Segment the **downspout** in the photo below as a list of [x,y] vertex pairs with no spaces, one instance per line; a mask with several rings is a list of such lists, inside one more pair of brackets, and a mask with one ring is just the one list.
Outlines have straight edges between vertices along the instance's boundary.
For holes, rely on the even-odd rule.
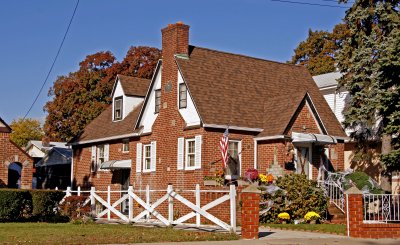
[[70,185],[72,189],[73,182],[74,172],[74,150],[72,146],[71,147],[72,152],[71,161],[71,180]]
[[257,169],[258,165],[257,167],[258,164],[257,159],[257,141],[258,140],[254,139],[254,169]]

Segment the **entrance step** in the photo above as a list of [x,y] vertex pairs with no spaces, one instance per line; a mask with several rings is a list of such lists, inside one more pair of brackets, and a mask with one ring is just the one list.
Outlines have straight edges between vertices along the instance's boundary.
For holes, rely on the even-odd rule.
[[345,224],[346,222],[346,218],[344,213],[332,203],[330,203],[328,209],[328,220],[330,223],[339,224]]

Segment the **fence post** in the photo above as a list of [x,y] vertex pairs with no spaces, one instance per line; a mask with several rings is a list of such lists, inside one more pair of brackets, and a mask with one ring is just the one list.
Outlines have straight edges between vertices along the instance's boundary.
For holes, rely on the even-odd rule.
[[260,195],[261,191],[256,188],[258,187],[254,185],[250,185],[250,186],[241,191],[242,201],[242,205],[241,224],[242,222],[241,234],[242,238],[247,239],[258,239],[259,227],[259,211]]
[[66,193],[66,197],[72,196],[71,195],[71,187],[67,187]]
[[[146,204],[149,205],[150,205],[150,189],[149,185],[146,185]],[[148,210],[146,213],[146,219],[149,220],[150,218],[150,213]]]
[[77,188],[77,195],[80,196],[81,196],[81,188],[79,185]]
[[[109,185],[107,188],[107,202],[111,207],[111,194],[110,190],[111,192],[111,188]],[[110,220],[111,218],[111,213],[109,208],[107,214],[107,219]]]
[[129,186],[128,191],[129,208],[128,218],[130,222],[133,218],[133,199],[130,194],[131,193],[133,192],[133,187],[131,186]]
[[346,198],[346,218],[347,236],[352,237],[362,237],[362,232],[359,230],[363,223],[363,215],[364,211],[363,209],[364,207],[362,197],[362,193],[359,189],[355,187],[352,187],[345,192]]
[[95,187],[91,187],[90,194],[91,209],[93,216],[96,214],[96,207],[94,193],[95,195]]
[[[201,208],[200,191],[200,185],[198,184],[196,184],[195,196],[196,202],[196,206],[200,208]],[[201,224],[200,214],[196,212],[196,225],[198,228]]]
[[169,194],[168,201],[168,220],[171,225],[173,222],[174,217],[172,216],[174,215],[173,210],[173,196],[172,198],[171,194],[173,190],[173,186],[170,184],[169,183],[167,190],[167,194]]
[[236,185],[232,184],[230,186],[230,194],[229,192],[230,198],[230,218],[231,228],[231,232],[234,233],[236,232],[236,193],[235,186]]

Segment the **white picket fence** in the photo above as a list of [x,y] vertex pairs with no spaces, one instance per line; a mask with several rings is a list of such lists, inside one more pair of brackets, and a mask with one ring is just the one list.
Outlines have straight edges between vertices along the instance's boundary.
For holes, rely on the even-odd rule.
[[[217,226],[225,230],[232,232],[236,232],[236,190],[234,185],[230,185],[229,190],[201,190],[197,183],[195,190],[174,190],[173,186],[169,184],[167,190],[152,190],[147,185],[145,190],[134,190],[131,185],[127,191],[112,191],[110,187],[105,191],[96,190],[93,186],[90,191],[81,191],[80,187],[75,191],[68,187],[66,191],[66,195],[61,202],[64,202],[66,197],[73,195],[89,195],[84,205],[91,205],[92,214],[98,219],[100,219],[107,214],[107,219],[111,221],[111,213],[119,217],[122,221],[136,223],[141,223],[162,224],[167,226],[176,225],[180,225],[194,227],[200,227],[204,226],[201,222],[201,215],[212,222]],[[229,200],[230,214],[230,225],[207,211]],[[201,193],[222,193],[224,195],[202,206],[201,205]],[[178,214],[174,210],[174,202],[178,201],[192,211],[180,217],[173,217]],[[156,210],[163,202],[167,202],[168,210],[167,218]],[[128,199],[128,213],[126,214],[117,209],[119,205],[126,201]],[[145,209],[134,217],[134,209],[139,207],[134,207],[134,200],[139,205]],[[120,193],[121,197],[116,201],[112,203],[111,198],[112,193]],[[183,196],[184,193],[194,195],[195,202],[193,203]],[[162,194],[162,197],[151,203],[151,194]],[[195,218],[196,224],[187,223],[190,218]],[[102,210],[97,210],[96,202],[102,204]],[[106,200],[99,195],[106,193]],[[141,198],[144,194],[145,198]]]

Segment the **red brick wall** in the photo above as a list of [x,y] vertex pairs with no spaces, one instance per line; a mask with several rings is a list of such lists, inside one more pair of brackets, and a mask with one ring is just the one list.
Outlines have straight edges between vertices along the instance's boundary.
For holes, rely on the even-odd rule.
[[373,224],[363,223],[363,205],[362,194],[348,194],[348,202],[349,208],[348,206],[349,221],[347,225],[349,232],[350,237],[363,238],[400,238],[400,224]]
[[8,185],[8,170],[9,164],[14,162],[18,162],[22,164],[21,183],[21,189],[32,189],[33,165],[33,161],[22,149],[17,146],[11,141],[9,137],[9,133],[0,133],[0,185]]
[[299,107],[298,111],[296,112],[294,117],[293,118],[294,120],[290,122],[287,132],[288,135],[291,135],[293,131],[296,132],[316,133],[320,134],[322,133],[314,117],[312,112],[308,106],[304,101]]

